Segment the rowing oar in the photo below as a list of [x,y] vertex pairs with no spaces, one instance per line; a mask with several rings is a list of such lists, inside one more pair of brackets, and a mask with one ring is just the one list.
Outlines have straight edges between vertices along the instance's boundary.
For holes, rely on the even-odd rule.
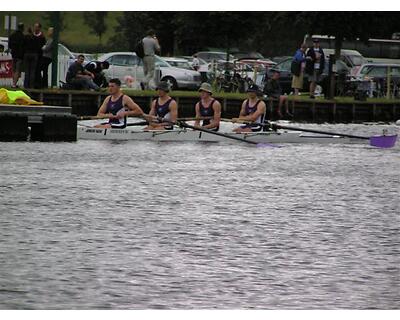
[[[301,128],[289,126],[283,126],[275,123],[271,123],[267,122],[266,123],[248,122],[240,120],[236,122],[259,125],[265,127],[269,127],[274,130],[279,129],[283,129],[297,131],[314,133],[328,135],[346,137],[357,139],[369,140],[370,145],[380,148],[392,148],[395,144],[397,139],[397,135],[389,135],[373,136],[369,137],[340,133],[325,131],[310,129]],[[228,119],[223,119],[226,120]]]
[[278,145],[269,144],[265,143],[259,143],[231,135],[224,134],[216,131],[211,130],[201,127],[196,127],[189,125],[186,123],[182,121],[178,121],[177,124],[182,127],[204,132],[211,134],[216,135],[230,139],[247,143],[255,145],[258,147],[282,147]]
[[[97,115],[95,116],[81,116],[77,117],[77,120],[92,120],[105,119],[109,119],[110,117],[110,115]],[[194,117],[188,117],[186,118],[178,118],[177,121],[186,121],[205,120],[209,120],[213,118],[209,117],[202,117],[198,118]],[[140,116],[129,116],[127,117],[132,117],[141,118]]]
[[394,147],[397,139],[397,135],[386,135],[384,134],[380,136],[372,136],[370,137],[339,133],[311,129],[307,129],[288,126],[284,126],[272,123],[270,124],[272,128],[291,130],[296,131],[300,131],[313,133],[330,135],[339,136],[357,139],[369,140],[369,145],[380,148],[390,148]]

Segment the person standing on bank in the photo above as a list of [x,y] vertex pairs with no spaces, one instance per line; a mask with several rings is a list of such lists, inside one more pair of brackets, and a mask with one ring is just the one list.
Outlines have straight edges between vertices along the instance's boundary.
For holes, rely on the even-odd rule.
[[142,39],[144,55],[143,60],[143,68],[145,79],[144,85],[145,89],[149,89],[151,79],[154,83],[155,61],[155,53],[160,51],[160,47],[159,42],[153,30],[149,30],[146,37]]
[[34,87],[37,88],[41,88],[42,84],[41,65],[43,54],[42,47],[46,44],[46,40],[41,30],[42,26],[38,21],[34,25],[33,30],[33,34],[34,46],[37,56],[37,62],[35,70],[35,76]]
[[40,87],[44,88],[48,88],[48,68],[52,61],[53,41],[53,37],[54,29],[55,28],[51,27],[48,30],[46,44],[42,47],[42,51],[43,55],[41,61],[42,86]]
[[24,50],[23,67],[25,72],[24,83],[24,88],[33,88],[35,81],[35,73],[38,62],[38,55],[35,46],[32,29],[33,28],[29,27],[26,34],[24,36],[24,42],[23,44]]
[[[206,119],[202,121],[201,127],[214,131],[218,131],[221,117],[221,105],[216,99],[212,98],[212,86],[208,83],[202,83],[199,89],[200,95],[200,100],[195,106],[196,119],[205,118],[209,118],[211,119]],[[196,127],[200,127],[200,120],[196,120],[194,126]]]
[[297,96],[299,95],[299,89],[300,91],[303,87],[303,81],[306,58],[305,54],[307,47],[305,43],[303,43],[299,49],[296,52],[291,65],[291,71],[293,76],[292,81],[292,87],[294,90],[294,95]]
[[10,36],[9,41],[9,48],[11,49],[11,53],[13,61],[12,68],[13,75],[13,79],[12,88],[17,88],[17,83],[21,75],[24,55],[24,23],[19,23],[16,31]]
[[321,75],[324,69],[325,63],[325,57],[322,48],[320,48],[320,44],[318,39],[313,39],[313,48],[310,48],[307,53],[306,72],[309,76],[310,86],[310,98],[315,99],[314,92],[315,94],[316,85],[321,79]]

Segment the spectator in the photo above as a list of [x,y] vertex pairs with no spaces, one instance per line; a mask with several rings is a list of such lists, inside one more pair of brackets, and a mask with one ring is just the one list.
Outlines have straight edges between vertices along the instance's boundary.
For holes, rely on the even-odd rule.
[[83,65],[84,59],[84,55],[79,55],[78,58],[68,69],[66,77],[66,82],[70,88],[75,89],[82,89],[87,90],[92,89],[98,91],[100,87],[93,82],[94,74],[84,69]]
[[321,75],[324,69],[325,63],[325,57],[322,48],[320,48],[320,44],[318,39],[313,39],[313,48],[308,49],[307,55],[306,72],[309,76],[310,86],[310,98],[314,99],[316,85],[321,79]]
[[286,95],[282,95],[282,90],[281,86],[279,82],[280,74],[280,70],[276,69],[272,69],[273,73],[272,76],[265,85],[264,92],[265,93],[271,98],[278,101],[277,115],[281,118],[283,117],[281,111],[283,104],[285,104],[285,108],[286,114],[287,115],[291,117],[292,115],[289,111],[289,107],[288,98]]
[[152,79],[154,84],[155,61],[155,53],[160,51],[160,46],[157,38],[153,30],[149,30],[146,37],[142,39],[144,52],[143,63],[143,68],[145,79],[144,88],[149,90],[150,86],[150,82]]
[[102,61],[104,62],[98,61],[92,61],[87,64],[86,63],[85,69],[90,72],[94,74],[94,78],[93,81],[100,87],[108,87],[108,83],[103,72],[103,70],[105,70],[109,68],[109,62],[107,61]]
[[47,88],[48,86],[48,68],[52,61],[53,47],[53,38],[54,28],[50,27],[47,34],[48,38],[46,43],[42,48],[43,55],[41,61],[41,69],[40,71],[42,75],[42,83],[41,87],[43,88]]
[[24,49],[24,53],[23,64],[25,72],[24,85],[25,88],[33,88],[35,81],[35,73],[38,62],[38,55],[35,46],[35,41],[33,37],[33,33],[31,28],[29,27],[25,36],[24,34],[24,41],[23,45]]
[[17,88],[17,83],[21,75],[24,55],[24,23],[19,23],[16,31],[10,36],[9,41],[9,48],[11,49],[11,53],[13,61],[12,67],[13,75],[13,79],[12,88]]
[[200,65],[199,59],[198,58],[196,54],[194,54],[193,57],[192,66],[195,71],[199,71]]
[[291,71],[293,75],[292,83],[292,87],[294,90],[294,94],[295,96],[299,95],[299,90],[303,88],[303,79],[306,59],[305,54],[307,47],[305,43],[303,43],[300,48],[296,52],[292,62]]
[[41,88],[42,86],[42,81],[43,83],[41,72],[41,65],[43,53],[42,49],[45,44],[46,44],[46,40],[41,30],[42,25],[38,22],[37,21],[34,25],[33,30],[33,39],[34,49],[37,56],[37,63],[35,67],[35,76],[34,87],[37,88]]

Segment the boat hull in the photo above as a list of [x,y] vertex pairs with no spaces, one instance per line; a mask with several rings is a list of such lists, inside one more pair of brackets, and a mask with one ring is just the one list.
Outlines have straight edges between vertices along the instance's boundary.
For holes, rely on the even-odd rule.
[[[193,142],[227,142],[235,140],[204,132],[186,129],[158,131],[145,131],[133,130],[129,128],[121,129],[95,128],[91,128],[82,126],[78,126],[78,139],[91,140],[134,140],[145,141],[168,142],[182,141]],[[259,143],[348,143],[355,142],[349,138],[331,135],[313,134],[300,132],[288,131],[276,132],[273,131],[269,132],[243,133],[224,133],[232,136]]]

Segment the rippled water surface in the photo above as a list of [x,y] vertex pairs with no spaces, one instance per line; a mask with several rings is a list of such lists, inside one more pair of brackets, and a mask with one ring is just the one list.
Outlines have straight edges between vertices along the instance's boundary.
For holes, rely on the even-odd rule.
[[[76,143],[0,143],[0,309],[188,309],[217,308],[300,309],[365,308],[398,309],[400,305],[400,224],[399,214],[400,146],[385,151],[364,145],[286,145],[281,148],[257,148],[239,143],[214,144],[90,141],[80,141]],[[376,127],[354,125],[329,127],[341,131],[375,133]]]

